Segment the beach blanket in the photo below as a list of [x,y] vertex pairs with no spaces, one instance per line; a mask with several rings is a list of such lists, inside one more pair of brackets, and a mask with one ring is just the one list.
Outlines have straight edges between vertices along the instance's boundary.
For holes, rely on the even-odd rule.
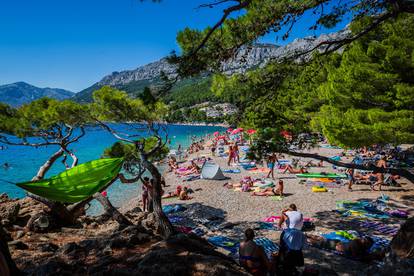
[[262,237],[254,239],[254,242],[258,245],[263,247],[268,259],[272,259],[272,253],[280,251],[279,250],[279,246],[269,239],[264,237]]
[[186,234],[187,234],[191,233],[193,229],[191,227],[183,226],[175,226],[175,229],[180,232]]
[[264,230],[276,230],[278,229],[274,224],[267,222],[258,222],[258,228]]
[[267,173],[271,170],[270,169],[264,168],[259,168],[255,167],[257,168],[248,169],[249,172],[252,173]]
[[364,220],[363,221],[355,219],[351,221],[357,223],[359,227],[367,229],[373,230],[378,233],[383,235],[387,235],[392,236],[396,235],[399,230],[399,226],[393,225],[387,225],[381,222],[368,221]]
[[172,215],[168,215],[168,218],[169,220],[172,224],[180,222],[184,220],[184,218],[180,216]]
[[209,242],[213,245],[217,247],[220,247],[232,253],[233,254],[237,254],[238,252],[239,242],[235,240],[222,236],[212,236],[214,237],[210,237],[206,240]]
[[390,215],[378,209],[372,202],[368,201],[356,201],[358,202],[350,201],[337,201],[336,206],[337,204],[337,208],[336,211],[345,217],[350,216],[364,217],[369,218],[386,219],[390,217]]
[[195,228],[197,229],[193,229],[192,232],[193,233],[198,236],[202,236],[206,233],[205,232],[204,230],[200,228]]
[[305,185],[310,187],[315,186],[322,186],[328,188],[340,188],[344,186],[342,183],[330,182],[311,181],[307,181],[305,184]]
[[237,169],[226,169],[228,170],[223,170],[224,173],[233,173],[237,174],[241,173],[241,170]]
[[186,210],[186,209],[183,205],[179,204],[174,204],[170,205],[166,205],[162,207],[164,213],[166,214],[170,214]]
[[[374,243],[368,251],[369,253],[379,251],[385,251],[390,245],[390,241],[386,239],[376,236],[370,236],[368,237],[371,237],[374,242]],[[359,261],[361,261],[358,259],[350,256],[336,250],[331,249],[323,247],[322,249],[321,247],[311,244],[307,244],[305,245],[310,246],[323,250],[354,260]],[[342,235],[340,235],[336,234],[339,232],[332,232],[327,234],[321,235],[328,238],[326,239],[330,239],[329,237],[337,237],[333,239],[335,239],[345,243],[350,241],[350,239],[348,239],[342,236],[342,240],[338,237]],[[368,235],[359,234],[358,232],[354,231],[338,231],[344,233],[348,233],[356,237],[367,237],[369,236]]]
[[325,173],[305,173],[301,174],[296,174],[297,177],[302,178],[347,178],[347,175],[345,174],[326,173]]

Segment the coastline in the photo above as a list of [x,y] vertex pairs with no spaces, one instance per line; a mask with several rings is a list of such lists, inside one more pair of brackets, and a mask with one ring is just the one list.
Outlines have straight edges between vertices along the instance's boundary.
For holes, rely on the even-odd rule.
[[229,124],[225,123],[215,123],[197,122],[178,122],[174,123],[168,123],[169,125],[184,126],[203,126],[218,127],[229,128],[230,126]]

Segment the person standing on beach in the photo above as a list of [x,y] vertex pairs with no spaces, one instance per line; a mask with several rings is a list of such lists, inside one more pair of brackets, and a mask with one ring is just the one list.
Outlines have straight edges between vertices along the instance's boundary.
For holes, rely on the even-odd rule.
[[275,163],[279,161],[278,160],[275,153],[273,153],[268,157],[267,164],[267,165],[270,170],[266,178],[269,178],[271,174],[272,178],[272,179],[276,179],[274,177],[274,173]]
[[149,182],[149,178],[145,176],[142,182],[142,191],[143,189],[142,196],[143,210],[144,212],[149,210],[148,209],[149,205],[148,206],[149,200],[149,194],[150,186],[151,186]]
[[238,146],[237,142],[236,142],[233,148],[234,155],[233,160],[234,158],[234,163],[240,163],[239,149]]
[[231,145],[229,145],[228,160],[227,164],[228,164],[229,167],[230,165],[230,164],[233,158],[234,153],[233,146]]
[[281,218],[278,224],[280,228],[285,221],[287,228],[282,231],[280,238],[280,254],[283,261],[283,269],[285,274],[290,275],[295,275],[297,272],[296,267],[304,266],[304,258],[302,250],[306,240],[305,236],[301,230],[303,226],[303,216],[301,212],[297,211],[297,208],[295,204],[291,204],[288,208],[283,210]]
[[349,182],[348,185],[348,190],[351,191],[352,191],[352,185],[353,185],[355,180],[354,177],[354,169],[352,168],[348,168],[346,171],[346,173],[348,177]]

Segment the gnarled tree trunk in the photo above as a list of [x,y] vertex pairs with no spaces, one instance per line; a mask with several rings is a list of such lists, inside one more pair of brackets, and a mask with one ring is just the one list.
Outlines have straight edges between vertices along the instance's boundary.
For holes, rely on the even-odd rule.
[[106,213],[107,214],[121,225],[133,225],[129,220],[112,205],[110,201],[99,192],[94,195],[94,198],[103,206]]
[[174,228],[169,220],[162,210],[161,197],[161,189],[162,191],[161,182],[161,175],[159,171],[147,158],[146,154],[141,154],[141,159],[143,163],[144,168],[146,168],[151,174],[153,178],[152,197],[153,207],[153,211],[158,221],[160,229],[160,234],[165,240],[175,233]]

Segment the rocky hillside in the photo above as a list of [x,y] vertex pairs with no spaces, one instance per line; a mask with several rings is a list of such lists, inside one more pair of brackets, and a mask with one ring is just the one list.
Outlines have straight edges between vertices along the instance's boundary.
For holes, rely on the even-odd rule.
[[24,82],[16,82],[16,83],[4,85],[0,86],[0,101],[16,107],[30,102],[37,99],[44,97],[48,97],[53,98],[58,100],[62,100],[70,98],[74,95],[74,93],[63,89],[51,88],[41,88],[28,84]]
[[[271,44],[256,44],[242,48],[233,59],[223,63],[222,70],[225,74],[240,73],[253,68],[262,66],[271,60],[276,60],[284,58],[297,52],[309,50],[321,42],[327,40],[335,40],[349,35],[349,30],[346,29],[341,31],[317,37],[308,37],[301,39],[297,39],[283,47]],[[114,72],[88,88],[76,94],[75,99],[82,102],[90,102],[93,91],[105,85],[108,85],[122,89],[130,93],[139,93],[146,86],[155,86],[159,84],[159,78],[162,71],[168,76],[174,76],[175,72],[175,67],[167,62],[165,58],[140,67],[134,70],[130,70],[119,72]]]

